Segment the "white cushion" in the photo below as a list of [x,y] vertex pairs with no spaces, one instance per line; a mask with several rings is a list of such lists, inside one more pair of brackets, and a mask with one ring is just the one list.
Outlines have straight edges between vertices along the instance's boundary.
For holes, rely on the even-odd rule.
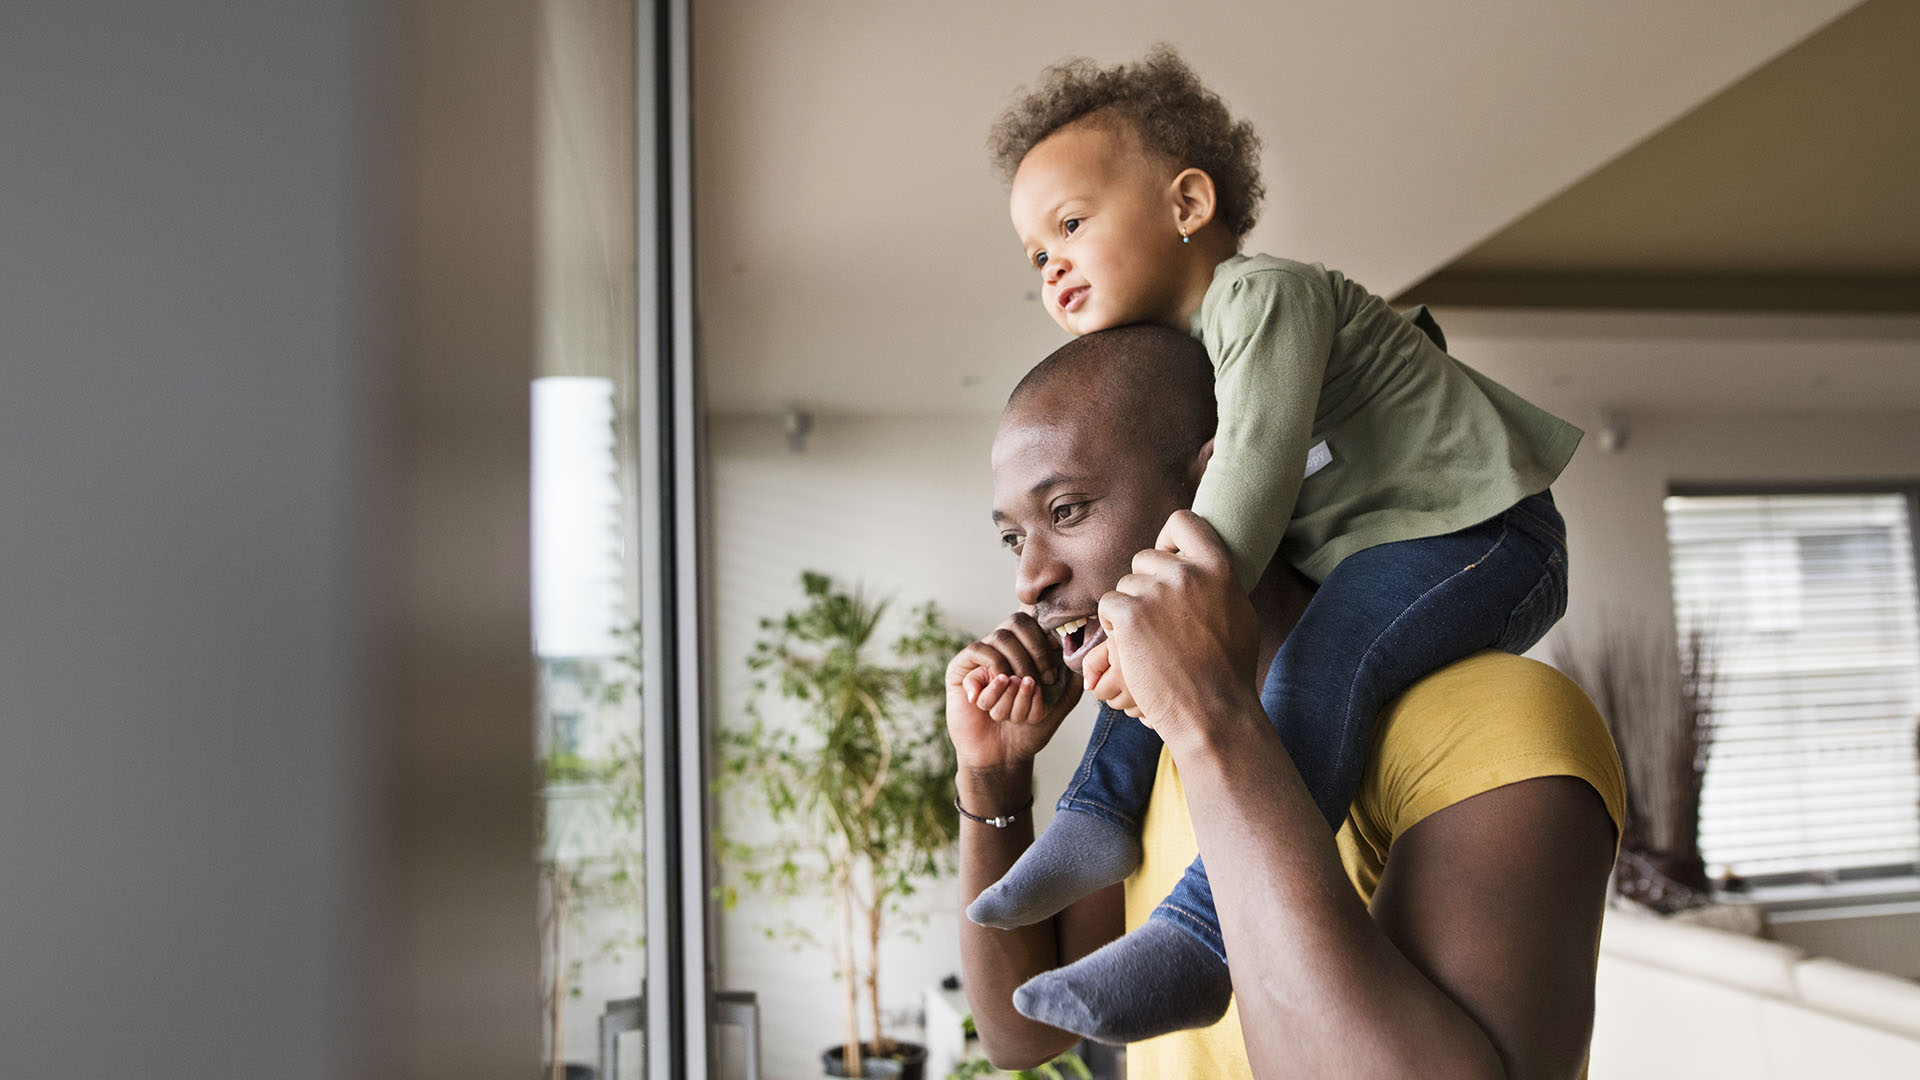
[[1832,959],[1819,958],[1805,961],[1796,968],[1795,973],[1802,1001],[1812,1008],[1912,1036],[1920,1036],[1920,984],[1897,976],[1863,969]]
[[1765,1073],[1720,1072],[1712,1075],[1766,1076],[1780,1080],[1831,1080],[1912,1080],[1920,1075],[1920,1040],[1788,1002],[1756,998],[1764,1019],[1758,1041],[1765,1046],[1767,1063]]
[[1660,918],[1613,907],[1606,912],[1601,944],[1602,952],[1758,993],[1788,999],[1798,996],[1793,968],[1805,955],[1796,947],[1711,928],[1669,922]]
[[1691,1080],[1707,1077],[1768,1078],[1767,1047],[1762,1034],[1761,995],[1616,955],[1603,955],[1599,963],[1589,1075],[1594,1080]]

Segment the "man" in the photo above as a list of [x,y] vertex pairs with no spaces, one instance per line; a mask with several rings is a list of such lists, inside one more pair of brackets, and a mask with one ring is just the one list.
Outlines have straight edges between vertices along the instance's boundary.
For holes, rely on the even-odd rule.
[[[1097,892],[1045,922],[1007,931],[960,922],[969,1003],[990,1059],[1004,1067],[1032,1066],[1072,1044],[1076,1036],[1019,1014],[1012,999],[1021,983],[1091,953],[1141,921],[1198,850],[1206,859],[1219,910],[1237,1004],[1220,1025],[1133,1044],[1129,1056],[1133,1076],[1575,1076],[1584,1071],[1600,920],[1621,810],[1622,781],[1604,726],[1585,699],[1552,669],[1506,654],[1484,653],[1429,676],[1382,714],[1362,791],[1337,839],[1330,835],[1257,701],[1258,678],[1299,614],[1310,587],[1278,559],[1248,598],[1238,592],[1224,551],[1205,523],[1185,509],[1207,461],[1214,424],[1208,366],[1196,343],[1177,332],[1137,326],[1077,339],[1035,368],[1010,400],[994,444],[995,521],[1015,558],[1019,611],[948,667],[947,723],[959,757],[962,906],[999,878],[1031,841],[1032,760],[1080,697],[1082,664],[1098,696],[1143,717],[1166,743],[1143,837],[1147,860],[1126,885]],[[1071,657],[1063,657],[1056,628],[1094,616],[1106,639],[1089,629]]]

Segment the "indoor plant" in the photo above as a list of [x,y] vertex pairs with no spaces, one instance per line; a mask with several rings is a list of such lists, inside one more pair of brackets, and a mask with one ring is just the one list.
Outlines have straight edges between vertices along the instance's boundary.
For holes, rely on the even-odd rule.
[[[1008,1071],[997,1069],[983,1056],[974,1056],[957,1063],[945,1080],[973,1080],[977,1078],[1004,1077],[1014,1080],[1092,1080],[1092,1071],[1076,1050],[1070,1049],[1031,1069]],[[975,1048],[977,1033],[971,1013],[963,1018],[962,1024],[969,1048]]]
[[[899,1051],[881,1029],[879,948],[891,917],[921,915],[905,906],[921,881],[952,871],[955,857],[954,756],[942,721],[945,664],[971,639],[948,628],[934,604],[919,605],[887,657],[875,641],[889,604],[839,586],[822,573],[802,574],[803,603],[780,617],[765,619],[747,662],[753,676],[745,727],[722,728],[718,734],[719,782],[743,813],[764,817],[773,835],[756,844],[718,838],[722,859],[745,883],[783,898],[826,893],[834,899],[836,919],[831,942],[794,920],[784,928],[798,942],[832,947],[845,995],[845,1038],[840,1057],[847,1076],[863,1076],[860,996],[865,994],[873,1055],[893,1058]],[[791,705],[796,724],[772,724],[763,710],[770,694]],[[736,898],[731,885],[722,888],[725,902]]]

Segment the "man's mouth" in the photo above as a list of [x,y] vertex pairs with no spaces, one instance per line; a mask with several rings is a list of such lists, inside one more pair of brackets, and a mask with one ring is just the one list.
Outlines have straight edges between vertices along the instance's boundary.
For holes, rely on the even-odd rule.
[[1082,285],[1063,290],[1057,295],[1057,303],[1063,310],[1071,312],[1077,309],[1084,300],[1089,290],[1088,286]]
[[1063,661],[1071,670],[1080,671],[1082,662],[1087,652],[1106,637],[1104,629],[1087,617],[1081,617],[1056,626],[1054,632],[1060,637],[1063,653]]

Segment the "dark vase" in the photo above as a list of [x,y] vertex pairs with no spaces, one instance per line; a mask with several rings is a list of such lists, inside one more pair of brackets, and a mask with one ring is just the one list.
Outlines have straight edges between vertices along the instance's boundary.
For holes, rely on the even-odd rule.
[[[889,1057],[879,1058],[874,1056],[871,1044],[862,1044],[863,1068],[867,1078],[900,1076],[901,1080],[923,1080],[927,1050],[923,1045],[905,1042],[894,1042]],[[826,1077],[846,1077],[842,1049],[845,1044],[839,1044],[822,1052],[822,1062]]]

